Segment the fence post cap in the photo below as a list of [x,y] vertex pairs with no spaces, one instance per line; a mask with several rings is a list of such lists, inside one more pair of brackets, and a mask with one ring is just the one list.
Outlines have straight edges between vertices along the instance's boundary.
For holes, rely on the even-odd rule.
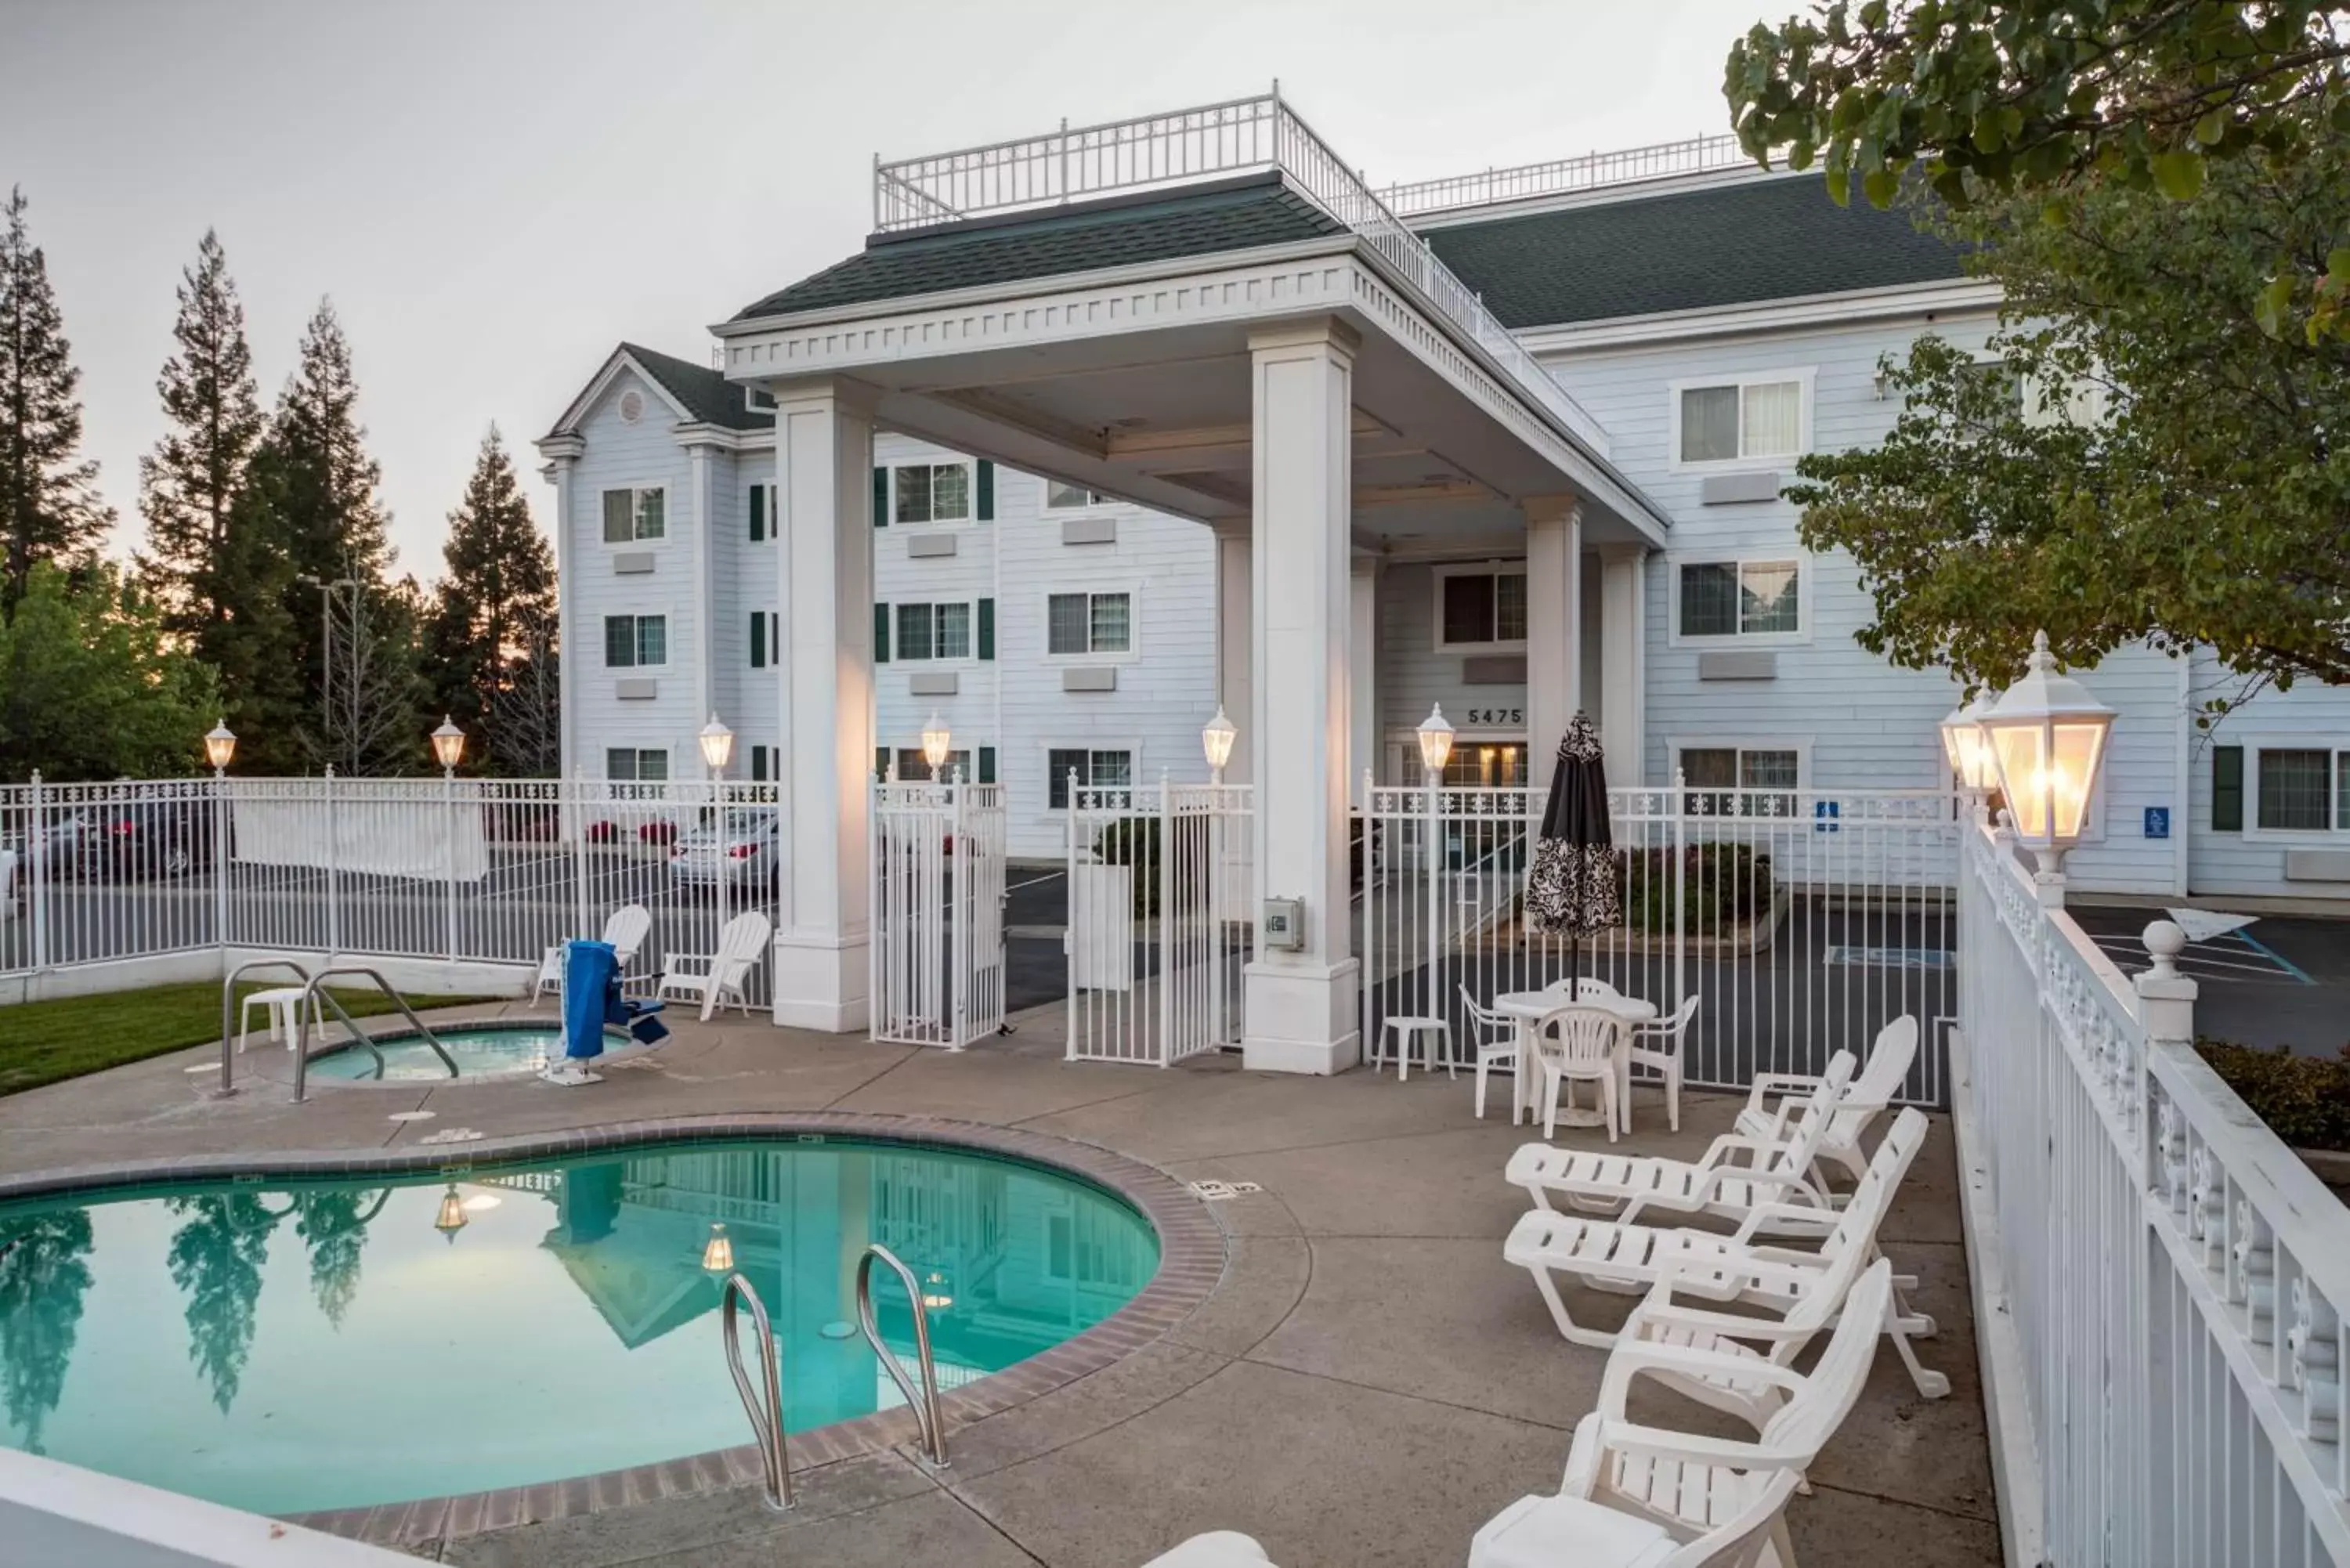
[[2183,929],[2170,920],[2157,920],[2145,928],[2141,939],[2152,960],[2149,969],[2134,978],[2134,988],[2141,1002],[2140,1015],[2150,1039],[2193,1040],[2192,1005],[2199,992],[2196,981],[2178,971],[2177,961],[2188,941]]
[[2175,961],[2183,950],[2187,939],[2183,929],[2175,922],[2167,919],[2152,922],[2144,929],[2142,940],[2152,960],[2151,974],[2167,978],[2178,974]]

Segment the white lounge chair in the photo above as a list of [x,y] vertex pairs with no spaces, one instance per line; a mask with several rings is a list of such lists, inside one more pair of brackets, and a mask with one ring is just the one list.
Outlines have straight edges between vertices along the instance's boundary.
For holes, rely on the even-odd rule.
[[[1795,1568],[1782,1512],[1803,1476],[1856,1406],[1873,1362],[1877,1330],[1890,1308],[1891,1266],[1880,1259],[1855,1282],[1830,1345],[1808,1375],[1669,1343],[1626,1344],[1610,1355],[1596,1408],[1577,1425],[1559,1495],[1522,1498],[1482,1528],[1472,1542],[1469,1568]],[[1632,1384],[1645,1374],[1672,1383],[1735,1377],[1772,1390],[1777,1400],[1752,1441],[1686,1433],[1629,1420],[1625,1411]]]
[[[1564,1338],[1586,1345],[1614,1346],[1635,1324],[1613,1333],[1577,1325],[1559,1293],[1555,1276],[1563,1273],[1604,1289],[1650,1287],[1670,1277],[1676,1293],[1765,1309],[1808,1335],[1826,1316],[1798,1315],[1805,1302],[1807,1315],[1834,1312],[1841,1299],[1848,1254],[1865,1264],[1879,1257],[1877,1237],[1896,1191],[1928,1128],[1924,1115],[1905,1109],[1881,1144],[1862,1185],[1815,1252],[1779,1247],[1757,1240],[1774,1213],[1804,1217],[1812,1211],[1763,1205],[1733,1235],[1633,1224],[1534,1210],[1520,1218],[1504,1244],[1504,1261],[1528,1270]],[[1917,1283],[1906,1275],[1896,1280],[1895,1311],[1886,1324],[1921,1396],[1939,1398],[1949,1392],[1948,1379],[1921,1366],[1909,1342],[1936,1333],[1932,1318],[1911,1310],[1900,1293]],[[1764,1341],[1773,1331],[1769,1320],[1753,1319],[1758,1326],[1742,1337]]]
[[[600,940],[615,949],[618,971],[624,974],[650,935],[652,920],[650,911],[642,905],[631,904],[616,909],[607,919]],[[565,945],[557,944],[546,949],[533,992],[534,1006],[538,997],[551,992],[560,994]]]
[[1234,1532],[1218,1531],[1191,1537],[1169,1552],[1149,1561],[1141,1568],[1272,1568],[1263,1547],[1251,1537]]
[[717,951],[712,954],[668,953],[655,991],[658,998],[700,999],[702,1021],[707,1022],[718,1007],[733,1002],[747,1015],[750,1011],[744,983],[766,949],[773,930],[769,917],[760,910],[746,910],[732,918],[721,930]]
[[1832,1221],[1834,1209],[1813,1168],[1834,1105],[1855,1066],[1850,1053],[1837,1052],[1786,1137],[1778,1141],[1729,1133],[1717,1137],[1699,1162],[1559,1148],[1546,1143],[1528,1143],[1515,1151],[1505,1168],[1505,1179],[1527,1189],[1538,1210],[1548,1210],[1555,1193],[1577,1210],[1614,1213],[1627,1223],[1652,1207],[1681,1214],[1705,1213],[1737,1221],[1761,1203],[1811,1208],[1820,1212],[1809,1231],[1815,1234]]
[[[1867,1169],[1868,1158],[1860,1147],[1866,1129],[1904,1085],[1920,1038],[1917,1018],[1905,1014],[1886,1024],[1874,1040],[1865,1068],[1846,1086],[1820,1142],[1817,1158],[1835,1161],[1857,1179]],[[1771,1073],[1758,1077],[1750,1090],[1749,1105],[1737,1116],[1735,1131],[1749,1137],[1783,1140],[1787,1118],[1818,1087],[1817,1076]]]

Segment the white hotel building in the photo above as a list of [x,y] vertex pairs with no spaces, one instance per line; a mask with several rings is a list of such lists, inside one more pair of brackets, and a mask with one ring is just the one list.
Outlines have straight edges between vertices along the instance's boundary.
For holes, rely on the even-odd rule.
[[[561,519],[567,770],[619,779],[688,774],[697,729],[713,711],[738,732],[737,775],[778,780],[801,833],[863,815],[850,797],[873,765],[919,771],[918,732],[935,710],[970,777],[1005,784],[1014,856],[1059,857],[1066,774],[1101,784],[1204,778],[1199,729],[1222,703],[1242,730],[1232,776],[1258,783],[1263,852],[1297,842],[1285,891],[1333,901],[1327,849],[1361,781],[1418,782],[1411,732],[1437,702],[1459,731],[1454,778],[1520,783],[1580,705],[1601,724],[1611,782],[1887,789],[1944,783],[1935,726],[1956,695],[1945,675],[1893,669],[1852,639],[1870,611],[1849,558],[1805,553],[1782,488],[1800,454],[1878,441],[1897,418],[1877,365],[1928,331],[1978,345],[1995,328],[1996,292],[1900,214],[1834,206],[1816,176],[1757,173],[1723,139],[1391,190],[1378,209],[1292,144],[1242,173],[931,222],[946,204],[884,206],[863,249],[721,324],[718,356],[617,348],[541,441]],[[2132,894],[2350,898],[2350,693],[2313,688],[2260,697],[2206,736],[2191,711],[2228,680],[2211,660],[2126,650],[2087,676],[2120,717],[2074,888]],[[848,941],[849,848],[810,885],[817,944]],[[800,488],[775,498],[801,439]],[[1346,215],[1400,213],[1409,234]]]

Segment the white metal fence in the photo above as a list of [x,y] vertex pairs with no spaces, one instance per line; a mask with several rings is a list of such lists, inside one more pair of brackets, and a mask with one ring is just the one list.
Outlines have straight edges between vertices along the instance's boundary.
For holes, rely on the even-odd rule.
[[960,1049],[1003,1028],[1007,979],[1003,921],[1006,822],[1001,784],[892,782],[874,784],[871,799],[872,875],[869,956],[872,1039]]
[[1678,787],[1609,792],[1623,918],[1617,927],[1575,941],[1527,929],[1521,897],[1543,794],[1514,789],[1383,788],[1367,783],[1358,822],[1357,950],[1364,966],[1361,1025],[1367,1050],[1389,1014],[1447,1019],[1457,1053],[1471,1037],[1461,1000],[1536,989],[1572,973],[1599,977],[1670,1013],[1688,995],[1701,999],[1683,1054],[1687,1082],[1742,1088],[1762,1071],[1817,1072],[1837,1048],[1864,1055],[1877,1029],[1903,1012],[1918,1016],[1930,1044],[1913,1066],[1905,1098],[1937,1106],[1947,1096],[1946,1064],[1933,1021],[1955,1011],[1957,804],[1943,793],[1726,790]]
[[[775,913],[777,848],[775,786],[751,784],[338,779],[236,778],[0,786],[0,977],[216,949],[536,966],[546,949],[572,936],[597,936],[615,909],[639,903],[653,915],[651,934],[629,974],[655,976],[669,951],[709,953],[725,920],[749,908]],[[769,1000],[764,961],[748,981],[754,1006]]]
[[1699,137],[1635,148],[1592,152],[1575,157],[1381,187],[1377,194],[1391,212],[1405,216],[1596,189],[1612,185],[1719,170],[1753,167],[1734,134]]
[[2040,1482],[2036,1504],[2009,1521],[2031,1562],[2259,1568],[2350,1563],[2350,1450],[2343,1438],[2344,1304],[2350,1303],[2350,1213],[2194,1053],[2191,984],[2159,957],[2148,974],[2126,978],[2063,909],[2042,907],[2033,879],[2001,836],[1969,829],[1961,898],[1966,967],[1960,1000],[1970,1185],[1980,1179],[1991,1223],[1977,1230],[1976,1280],[1997,1282],[1997,1299],[1979,1303],[1978,1322],[2016,1337],[2012,1387],[1990,1357],[1993,1407],[2022,1413],[2032,1449],[2008,1463]]
[[1191,1054],[1240,1042],[1243,972],[1252,945],[1251,791],[1246,785],[1161,784],[1145,788],[1082,788],[1071,776],[1066,877],[1069,981],[1066,1009],[1067,1058],[1169,1065]]

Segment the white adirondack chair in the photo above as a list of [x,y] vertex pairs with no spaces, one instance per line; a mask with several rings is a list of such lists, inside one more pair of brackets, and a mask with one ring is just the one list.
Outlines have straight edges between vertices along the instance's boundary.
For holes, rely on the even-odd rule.
[[[1625,1344],[1610,1356],[1596,1407],[1577,1425],[1559,1495],[1522,1499],[1482,1529],[1472,1542],[1469,1568],[1795,1568],[1783,1509],[1818,1454],[1849,1415],[1863,1390],[1892,1293],[1891,1265],[1879,1259],[1853,1284],[1832,1340],[1811,1373],[1666,1343]],[[1626,1408],[1632,1384],[1644,1375],[1679,1385],[1733,1377],[1772,1391],[1775,1402],[1752,1441],[1687,1433],[1629,1420]]]
[[1810,1208],[1819,1212],[1807,1230],[1815,1234],[1832,1222],[1834,1208],[1814,1173],[1814,1160],[1834,1106],[1856,1064],[1849,1052],[1837,1052],[1784,1139],[1765,1139],[1732,1133],[1718,1137],[1700,1161],[1559,1148],[1546,1143],[1523,1144],[1510,1158],[1504,1179],[1527,1189],[1538,1210],[1548,1210],[1552,1194],[1559,1195],[1574,1209],[1617,1213],[1627,1223],[1651,1207],[1682,1214],[1705,1213],[1737,1221],[1760,1204]]
[[[1868,1160],[1860,1145],[1867,1128],[1904,1085],[1918,1044],[1920,1028],[1915,1016],[1904,1014],[1885,1025],[1874,1041],[1865,1068],[1846,1086],[1822,1138],[1816,1158],[1835,1161],[1857,1179],[1867,1169]],[[1817,1089],[1818,1077],[1804,1075],[1770,1074],[1758,1077],[1751,1088],[1749,1105],[1739,1113],[1734,1129],[1742,1136],[1783,1140],[1788,1116]]]
[[[1860,1187],[1815,1251],[1774,1246],[1759,1239],[1774,1214],[1810,1215],[1814,1210],[1762,1205],[1732,1234],[1625,1223],[1535,1210],[1520,1218],[1504,1244],[1504,1261],[1528,1270],[1564,1338],[1576,1344],[1613,1347],[1637,1328],[1638,1314],[1617,1332],[1576,1324],[1558,1290],[1556,1276],[1563,1274],[1605,1289],[1651,1287],[1670,1278],[1674,1294],[1734,1303],[1772,1312],[1781,1325],[1793,1324],[1791,1356],[1838,1308],[1854,1263],[1873,1263],[1880,1255],[1876,1236],[1928,1128],[1925,1115],[1912,1108],[1903,1110],[1881,1144]],[[1918,1363],[1911,1342],[1936,1333],[1933,1318],[1911,1310],[1901,1293],[1916,1287],[1913,1276],[1895,1281],[1894,1312],[1885,1324],[1922,1397],[1941,1397],[1949,1392],[1948,1379]],[[1699,1326],[1722,1333],[1721,1324],[1681,1324],[1678,1332],[1660,1303],[1650,1312],[1664,1337],[1691,1339]],[[1774,1327],[1769,1319],[1741,1319],[1736,1339],[1772,1342]],[[1724,1396],[1725,1407],[1742,1408],[1740,1400]]]
[[700,999],[702,1021],[707,1022],[717,1008],[731,1002],[747,1015],[750,1010],[743,983],[764,952],[773,931],[770,918],[763,911],[746,910],[732,918],[721,930],[717,951],[712,954],[668,953],[655,992],[660,998]]
[[[651,929],[651,915],[645,907],[634,903],[618,908],[607,919],[600,940],[615,949],[618,969],[623,975],[642,947]],[[561,992],[564,945],[558,944],[546,948],[533,992],[533,1006],[538,997],[551,992]]]

